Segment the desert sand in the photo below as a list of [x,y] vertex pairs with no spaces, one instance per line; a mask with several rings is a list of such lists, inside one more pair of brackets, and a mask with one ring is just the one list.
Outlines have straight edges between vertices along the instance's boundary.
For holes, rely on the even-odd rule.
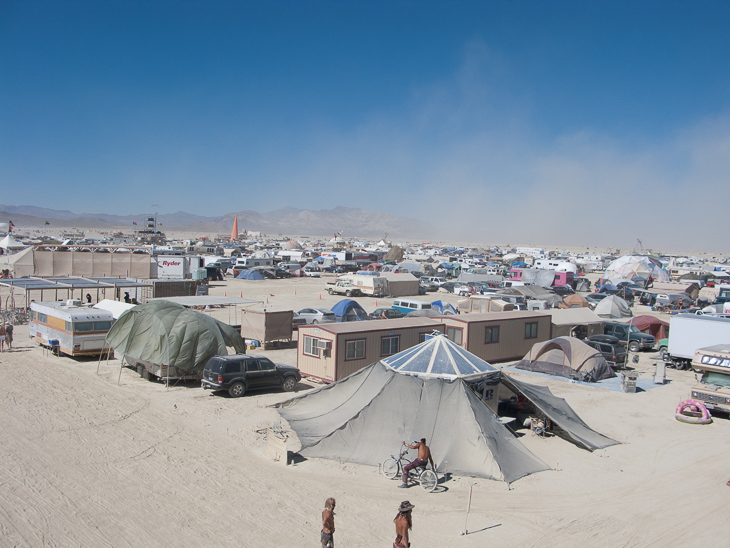
[[[329,495],[337,498],[335,542],[338,547],[391,546],[394,536],[393,518],[401,499],[414,502],[412,541],[414,548],[457,546],[727,546],[730,530],[726,507],[730,498],[730,419],[717,417],[709,426],[676,422],[673,409],[688,396],[695,379],[693,372],[667,370],[668,384],[632,395],[519,373],[515,375],[528,382],[549,386],[553,393],[566,399],[588,425],[622,444],[591,453],[556,437],[521,436],[524,445],[553,469],[506,484],[501,482],[452,476],[429,495],[416,486],[404,491],[378,473],[378,468],[319,459],[297,459],[290,466],[266,458],[261,430],[281,421],[272,405],[292,396],[280,391],[254,393],[235,399],[205,391],[196,384],[166,386],[145,381],[115,359],[98,364],[97,360],[49,356],[29,338],[27,326],[17,326],[13,350],[0,354],[0,546],[181,546],[318,546],[323,502]],[[210,292],[259,299],[272,309],[330,306],[340,299],[325,293],[325,279],[300,279],[253,282],[231,279],[213,285]],[[262,351],[279,363],[296,364],[296,351],[292,349]],[[637,369],[647,379],[655,369],[651,354],[642,354]],[[465,513],[471,485],[473,493],[465,536]],[[306,393],[315,383],[302,381],[295,393]],[[368,311],[376,308],[372,298],[358,299]],[[288,449],[298,450],[297,438],[291,432]],[[378,299],[378,306],[390,305],[389,299]],[[393,440],[394,453],[402,440]]]

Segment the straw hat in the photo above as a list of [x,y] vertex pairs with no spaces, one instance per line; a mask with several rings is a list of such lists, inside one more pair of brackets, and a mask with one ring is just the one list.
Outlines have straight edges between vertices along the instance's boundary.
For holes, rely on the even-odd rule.
[[411,504],[408,500],[401,502],[399,509],[399,512],[408,512],[412,510],[415,506]]

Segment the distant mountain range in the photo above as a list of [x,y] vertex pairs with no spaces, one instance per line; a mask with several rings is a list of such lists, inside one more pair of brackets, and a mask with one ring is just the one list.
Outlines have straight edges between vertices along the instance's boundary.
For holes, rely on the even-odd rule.
[[[272,236],[280,234],[295,235],[325,236],[340,232],[344,236],[383,237],[386,232],[390,237],[409,238],[426,238],[431,236],[434,228],[420,220],[397,217],[386,213],[369,211],[356,208],[336,207],[329,210],[310,210],[288,207],[274,211],[261,213],[249,210],[228,213],[220,217],[208,217],[182,212],[157,215],[157,221],[162,225],[161,230],[187,230],[205,233],[230,233],[237,214],[239,230],[258,231]],[[0,204],[0,222],[12,221],[18,230],[24,226],[43,227],[48,220],[50,227],[88,229],[120,229],[130,232],[137,221],[136,228],[142,228],[145,220],[150,214],[128,215],[124,216],[99,213],[94,214],[86,213],[77,214],[67,210],[56,210],[27,205],[17,206]]]

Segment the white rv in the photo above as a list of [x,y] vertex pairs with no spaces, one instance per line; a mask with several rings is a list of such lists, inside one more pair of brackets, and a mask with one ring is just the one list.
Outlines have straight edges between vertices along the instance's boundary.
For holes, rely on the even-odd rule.
[[90,306],[84,306],[80,300],[71,300],[52,302],[30,302],[29,336],[43,346],[50,347],[56,351],[70,356],[91,355],[97,355],[101,353],[104,347],[106,336],[114,321],[112,312]]

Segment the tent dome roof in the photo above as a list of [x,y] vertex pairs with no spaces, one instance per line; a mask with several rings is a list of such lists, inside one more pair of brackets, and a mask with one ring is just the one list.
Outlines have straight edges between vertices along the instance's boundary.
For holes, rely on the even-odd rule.
[[452,342],[443,333],[431,337],[420,344],[381,360],[383,364],[401,374],[415,376],[422,378],[438,378],[448,380],[454,380],[458,378],[474,378],[486,375],[498,369]]

